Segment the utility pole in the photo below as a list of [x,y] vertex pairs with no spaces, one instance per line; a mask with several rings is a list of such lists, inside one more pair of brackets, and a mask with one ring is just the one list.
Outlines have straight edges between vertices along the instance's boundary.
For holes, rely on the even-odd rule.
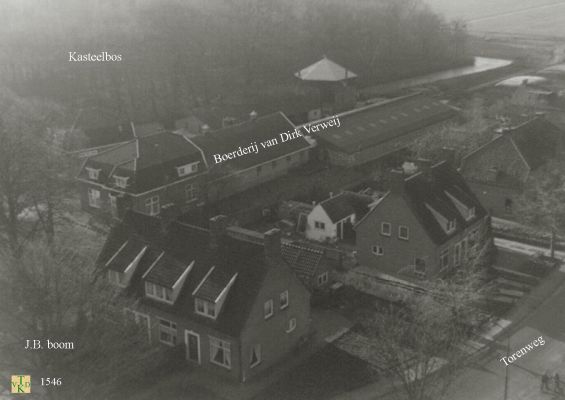
[[[507,365],[506,368],[505,379],[504,396],[504,400],[507,400],[508,398],[508,391],[509,371],[509,365]],[[509,336],[507,339],[506,357],[508,360],[509,352],[509,347],[510,349],[509,342]]]

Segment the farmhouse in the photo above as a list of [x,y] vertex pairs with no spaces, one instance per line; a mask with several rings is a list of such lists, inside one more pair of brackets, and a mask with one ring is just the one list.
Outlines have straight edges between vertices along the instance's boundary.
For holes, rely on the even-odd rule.
[[208,230],[176,221],[166,225],[159,219],[129,212],[123,222],[111,231],[98,259],[99,268],[122,295],[137,299],[135,308],[126,311],[146,329],[148,338],[151,342],[173,347],[184,355],[187,362],[225,378],[242,382],[274,365],[298,345],[309,331],[310,309],[309,304],[310,294],[281,257],[280,231],[276,229],[257,235],[262,241],[255,243],[230,236],[225,216],[211,218]]
[[391,188],[355,226],[358,260],[361,265],[407,280],[416,280],[444,275],[456,268],[464,266],[466,261],[476,253],[487,232],[488,220],[487,212],[459,174],[445,162],[432,166],[428,160],[419,160],[420,171],[409,177],[405,177],[403,171],[391,171]]
[[206,168],[206,164],[199,149],[179,135],[168,132],[161,132],[135,138],[86,159],[78,175],[82,208],[97,216],[119,218],[127,208],[149,215],[158,215],[164,209],[173,207],[179,213],[195,206],[200,202],[201,189]]

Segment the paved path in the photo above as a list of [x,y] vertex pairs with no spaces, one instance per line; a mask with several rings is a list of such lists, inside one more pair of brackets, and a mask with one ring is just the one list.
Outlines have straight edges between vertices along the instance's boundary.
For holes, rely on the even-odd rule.
[[[541,253],[548,256],[551,254],[549,249],[522,243],[500,238],[495,238],[494,242],[496,246],[503,249],[512,251],[533,256]],[[555,251],[555,257],[565,262],[565,251]]]

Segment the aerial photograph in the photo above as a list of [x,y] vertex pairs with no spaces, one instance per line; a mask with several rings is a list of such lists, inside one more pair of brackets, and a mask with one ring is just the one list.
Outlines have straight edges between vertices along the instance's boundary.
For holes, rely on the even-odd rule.
[[0,0],[0,400],[565,400],[565,0]]

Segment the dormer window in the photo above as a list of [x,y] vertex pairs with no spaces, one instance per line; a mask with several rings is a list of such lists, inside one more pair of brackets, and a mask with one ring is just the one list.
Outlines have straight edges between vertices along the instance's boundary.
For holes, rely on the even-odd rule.
[[474,218],[476,214],[476,210],[474,206],[470,207],[469,206],[465,204],[460,200],[449,192],[446,191],[445,193],[450,199],[453,203],[459,212],[467,222]]
[[147,297],[172,304],[173,302],[173,294],[172,290],[156,284],[151,282],[145,282],[145,293]]
[[114,179],[116,187],[125,188],[127,187],[129,177],[116,176],[115,174]]
[[124,274],[116,271],[110,270],[108,272],[108,278],[110,282],[114,285],[121,287],[126,287],[126,280]]
[[216,318],[216,310],[215,303],[197,298],[195,300],[195,312],[200,315],[208,317],[214,319]]
[[473,207],[469,209],[468,215],[466,219],[468,221],[472,219],[476,216],[476,211],[475,207]]
[[456,226],[456,220],[448,220],[446,223],[446,231],[447,233],[451,233],[455,230]]
[[97,180],[99,179],[99,175],[100,169],[90,168],[92,167],[86,167],[87,175],[88,173],[88,178],[92,180]]
[[177,170],[178,176],[181,177],[197,172],[199,162],[195,162],[180,166],[176,168]]

